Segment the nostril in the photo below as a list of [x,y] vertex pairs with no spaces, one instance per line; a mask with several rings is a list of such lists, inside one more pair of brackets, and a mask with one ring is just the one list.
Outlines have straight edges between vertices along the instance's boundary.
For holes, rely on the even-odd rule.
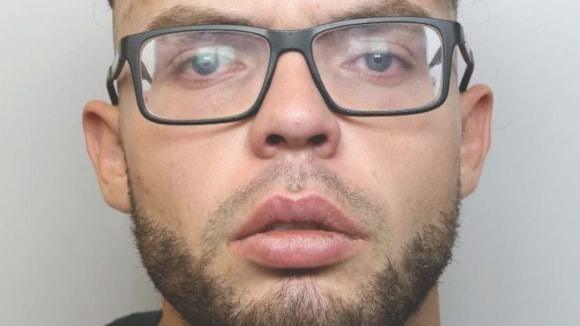
[[319,146],[327,142],[327,136],[323,134],[319,134],[321,135],[317,135],[310,138],[310,142],[316,146]]
[[[273,135],[269,135],[266,139],[266,144],[270,146],[277,146],[281,144],[282,143],[286,142],[286,140],[283,136],[275,134],[271,134]],[[327,136],[323,134],[318,134],[320,135],[313,136],[308,139],[308,143],[315,146],[320,146],[324,144],[328,141],[328,137]]]
[[269,145],[274,146],[279,144],[284,141],[284,138],[282,136],[274,134],[275,135],[269,135],[266,140],[266,143]]

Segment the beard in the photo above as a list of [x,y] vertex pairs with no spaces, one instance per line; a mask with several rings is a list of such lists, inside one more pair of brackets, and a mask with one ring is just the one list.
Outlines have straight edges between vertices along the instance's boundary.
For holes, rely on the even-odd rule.
[[402,247],[400,259],[395,260],[387,248],[379,248],[375,256],[380,258],[381,268],[379,272],[353,276],[361,280],[356,297],[348,300],[336,293],[322,292],[313,279],[307,278],[316,271],[295,269],[278,271],[281,278],[280,284],[258,300],[242,305],[239,292],[227,279],[208,272],[221,242],[226,238],[233,220],[239,219],[240,208],[276,182],[283,182],[289,190],[298,191],[310,180],[314,179],[320,182],[343,203],[347,204],[361,214],[377,222],[374,228],[385,233],[385,211],[361,191],[355,190],[331,171],[323,167],[304,169],[288,165],[279,165],[264,173],[250,184],[222,202],[208,220],[208,226],[204,228],[201,255],[194,255],[182,236],[158,223],[156,216],[150,216],[143,205],[137,201],[129,178],[129,192],[134,237],[143,263],[156,288],[188,324],[196,326],[203,325],[238,326],[271,325],[289,326],[298,325],[403,325],[417,310],[437,281],[450,261],[457,233],[460,202],[458,186],[452,190],[447,203],[437,203],[442,209],[434,210],[421,217],[425,222]]

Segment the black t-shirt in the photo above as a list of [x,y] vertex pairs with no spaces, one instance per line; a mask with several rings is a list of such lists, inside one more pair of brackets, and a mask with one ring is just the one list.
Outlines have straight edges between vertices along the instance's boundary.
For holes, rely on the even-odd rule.
[[107,325],[108,326],[157,326],[160,321],[162,316],[161,311],[155,311],[149,312],[137,313],[118,319]]

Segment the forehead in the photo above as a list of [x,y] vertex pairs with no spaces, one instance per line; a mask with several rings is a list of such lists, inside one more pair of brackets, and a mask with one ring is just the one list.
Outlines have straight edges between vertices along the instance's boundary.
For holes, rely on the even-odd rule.
[[[274,29],[298,29],[310,27],[332,21],[342,17],[356,17],[385,15],[408,16],[428,16],[448,19],[452,18],[452,12],[448,5],[448,0],[333,0],[296,0],[290,1],[266,0],[116,0],[115,7],[116,34],[119,38],[126,35],[141,32],[148,29],[186,24],[188,20],[195,22],[203,22],[205,16],[231,17],[232,21],[242,21],[248,25]],[[211,23],[216,23],[214,18],[207,20]],[[229,23],[227,20],[220,23]]]

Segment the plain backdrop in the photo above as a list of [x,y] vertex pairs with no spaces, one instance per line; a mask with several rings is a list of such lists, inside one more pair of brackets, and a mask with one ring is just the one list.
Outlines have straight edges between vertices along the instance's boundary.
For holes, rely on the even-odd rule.
[[[127,313],[157,308],[159,300],[139,261],[130,235],[128,218],[115,212],[103,203],[85,148],[81,128],[81,109],[88,99],[105,98],[105,72],[112,59],[110,13],[104,0],[3,0],[0,11],[0,325],[101,325]],[[465,201],[459,240],[454,260],[441,281],[442,316],[444,325],[580,325],[580,215],[580,19],[580,2],[567,0],[463,0],[460,17],[475,53],[477,65],[474,81],[492,85],[496,95],[492,150],[478,192]]]

